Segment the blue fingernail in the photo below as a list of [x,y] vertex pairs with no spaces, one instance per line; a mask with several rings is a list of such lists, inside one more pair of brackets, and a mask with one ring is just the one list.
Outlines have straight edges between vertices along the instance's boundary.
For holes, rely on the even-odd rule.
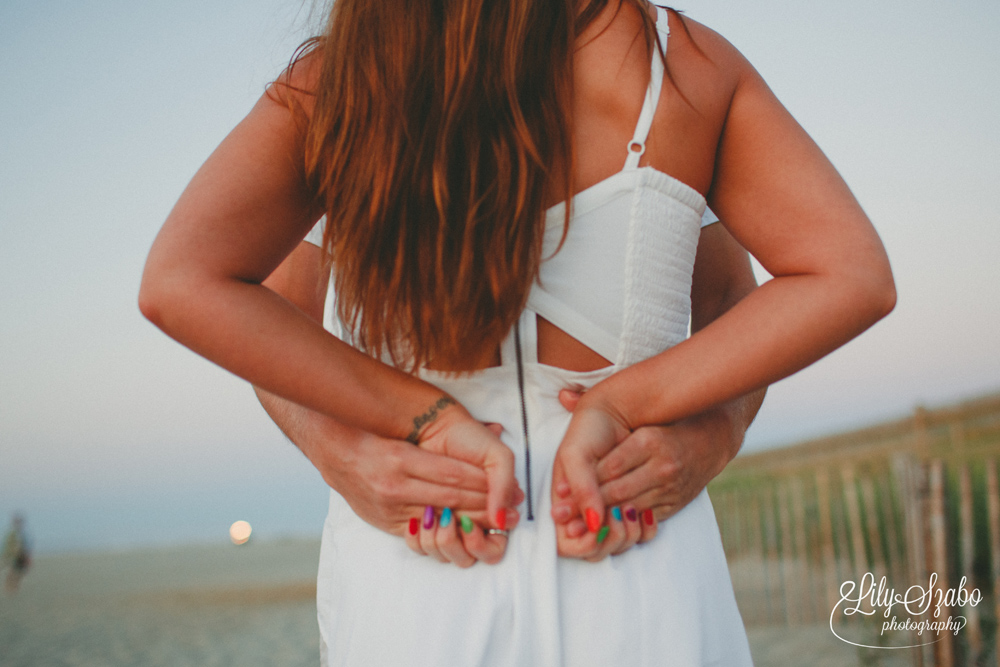
[[622,513],[620,508],[616,506],[612,508],[612,514],[615,520],[620,521],[622,521]]
[[439,525],[443,528],[447,527],[450,523],[452,519],[452,510],[446,506],[442,511]]

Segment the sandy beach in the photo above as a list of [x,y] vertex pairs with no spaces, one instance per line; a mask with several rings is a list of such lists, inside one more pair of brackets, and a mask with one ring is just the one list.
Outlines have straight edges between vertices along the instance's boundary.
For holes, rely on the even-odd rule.
[[[314,593],[319,541],[291,540],[268,543],[201,545],[120,552],[54,555],[37,557],[17,596],[0,594],[0,663],[3,667],[246,666],[317,666],[319,658]],[[749,628],[749,634],[756,667],[797,667],[807,663],[816,667],[847,667],[862,664],[857,649],[836,640],[824,625],[793,628]],[[867,657],[865,664],[907,664],[885,653]]]
[[277,665],[316,667],[319,657],[313,583],[319,547],[318,541],[290,541],[264,544],[193,546],[118,553],[45,556],[37,558],[17,596],[0,595],[0,665],[7,667],[71,666],[75,667]]

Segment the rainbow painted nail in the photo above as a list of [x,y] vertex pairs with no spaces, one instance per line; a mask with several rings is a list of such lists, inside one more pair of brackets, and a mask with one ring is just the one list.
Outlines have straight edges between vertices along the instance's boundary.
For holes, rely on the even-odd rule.
[[506,530],[507,518],[506,509],[499,509],[496,514],[495,521],[498,529],[502,530]]
[[622,513],[620,508],[616,506],[616,507],[612,508],[612,514],[615,520],[620,521],[618,522],[622,521]]
[[587,508],[585,511],[585,519],[589,532],[596,532],[599,530],[601,523],[601,519],[597,512],[592,508]]
[[452,509],[447,507],[442,510],[442,512],[439,524],[441,528],[446,528],[450,523],[452,519]]
[[606,539],[608,534],[610,530],[610,526],[603,526],[599,531],[596,538],[598,543],[602,543]]
[[423,525],[424,529],[429,529],[433,526],[435,517],[434,510],[433,506],[426,506],[423,517]]
[[654,517],[653,513],[651,509],[647,509],[643,511],[643,519],[647,525],[653,525],[654,521]]
[[409,527],[408,527],[410,535],[416,535],[419,529],[420,524],[418,518],[411,518],[409,521]]
[[637,513],[635,508],[629,508],[626,512],[626,516],[629,521],[637,521],[638,517]]
[[467,516],[460,516],[460,521],[462,529],[466,534],[470,534],[473,530],[473,523],[471,519]]

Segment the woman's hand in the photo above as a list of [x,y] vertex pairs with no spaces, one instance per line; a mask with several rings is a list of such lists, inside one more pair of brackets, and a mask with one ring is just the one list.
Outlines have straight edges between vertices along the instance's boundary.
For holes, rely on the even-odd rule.
[[[258,397],[274,421],[307,457],[329,486],[339,493],[362,520],[386,532],[404,538],[415,551],[466,567],[477,561],[497,562],[505,552],[506,540],[498,535],[486,540],[480,527],[494,525],[486,512],[488,479],[483,467],[430,450],[441,449],[437,440],[426,443],[426,447],[418,447],[407,441],[385,438],[353,428],[258,389]],[[507,514],[507,529],[515,527],[519,518],[515,509]],[[513,501],[518,505],[523,499],[523,493],[516,487]],[[486,425],[487,431],[498,436],[499,425]],[[459,531],[463,524],[476,527],[467,533]],[[464,447],[451,447],[452,451],[462,451]],[[431,520],[427,522],[428,507]]]
[[[559,555],[597,560],[614,551],[628,538],[638,539],[638,532],[620,519],[624,517],[621,508],[608,510],[601,493],[597,470],[598,463],[629,436],[629,430],[611,413],[598,404],[587,404],[581,400],[573,411],[573,417],[556,454],[553,467],[552,494],[553,517],[556,522]],[[575,518],[576,523],[568,523]]]
[[499,440],[499,425],[485,425],[475,419],[461,406],[448,397],[446,401],[439,401],[432,420],[418,432],[419,449],[466,463],[484,471],[487,485],[485,516],[462,513],[441,525],[446,516],[438,516],[430,506],[418,522],[409,521],[406,541],[416,551],[463,566],[472,564],[462,553],[463,549],[471,557],[492,564],[499,562],[505,552],[508,538],[505,534],[486,534],[487,529],[509,530],[515,527],[520,515],[514,507],[525,498],[514,475],[514,456],[510,449]]
[[[556,525],[559,555],[597,561],[608,555],[622,554],[636,544],[651,540],[656,536],[659,522],[668,518],[690,503],[739,451],[746,430],[760,406],[763,396],[762,391],[740,398],[701,414],[667,426],[646,426],[635,430],[596,463],[594,469],[603,503],[612,509],[604,514],[605,537],[600,541],[602,527],[596,534],[589,531],[571,496],[570,486],[561,470],[557,468],[554,474],[552,490],[552,515]],[[559,399],[567,410],[574,411],[581,394],[564,389]]]

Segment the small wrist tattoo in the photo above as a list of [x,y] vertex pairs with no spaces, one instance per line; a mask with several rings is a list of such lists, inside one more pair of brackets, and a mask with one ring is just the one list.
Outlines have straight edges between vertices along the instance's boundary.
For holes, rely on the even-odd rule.
[[414,429],[406,439],[406,440],[415,445],[419,444],[418,436],[422,427],[435,419],[440,411],[450,405],[457,404],[456,400],[449,396],[443,396],[430,406],[430,408],[423,414],[413,418]]

